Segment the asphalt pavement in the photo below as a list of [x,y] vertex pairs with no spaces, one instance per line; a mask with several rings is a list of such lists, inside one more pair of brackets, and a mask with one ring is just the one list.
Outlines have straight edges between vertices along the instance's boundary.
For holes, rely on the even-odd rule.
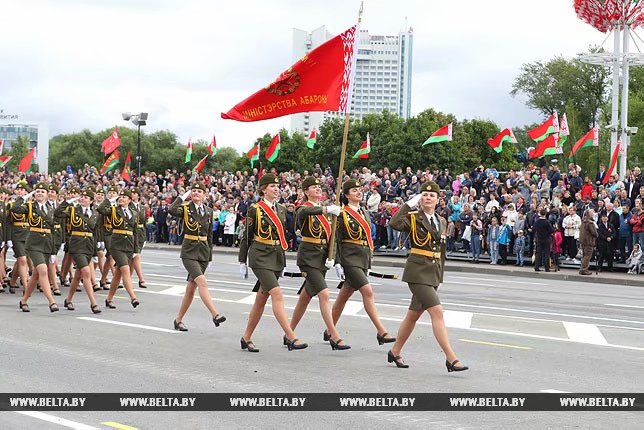
[[[117,393],[220,392],[256,393],[299,392],[471,392],[641,392],[644,383],[644,289],[600,279],[577,281],[552,278],[531,273],[484,273],[482,267],[472,272],[449,271],[439,291],[453,348],[470,371],[447,374],[444,357],[433,336],[428,316],[424,316],[402,353],[410,369],[399,369],[386,361],[388,345],[378,346],[375,331],[356,292],[337,326],[341,335],[353,348],[347,351],[333,351],[322,339],[323,325],[315,299],[297,330],[298,337],[309,344],[309,349],[288,352],[281,342],[282,334],[269,305],[253,339],[262,352],[253,355],[240,349],[239,343],[254,297],[251,291],[256,279],[240,279],[235,253],[217,252],[207,276],[215,304],[228,320],[217,329],[197,297],[184,320],[189,332],[174,332],[172,324],[184,291],[186,274],[176,250],[145,248],[143,255],[148,289],[136,289],[141,306],[133,310],[123,289],[115,299],[116,308],[93,316],[84,292],[75,294],[76,311],[49,312],[43,294],[36,294],[30,302],[31,313],[18,312],[18,295],[0,294],[3,328],[0,332],[0,392],[113,392]],[[532,428],[580,426],[586,428],[636,428],[642,414],[623,412],[297,412],[64,412],[38,413],[0,412],[0,428],[139,428],[143,429],[198,428],[335,428],[344,427],[367,428]],[[394,335],[410,301],[409,289],[399,280],[372,279],[379,313],[390,333]],[[301,280],[285,278],[282,283],[287,309],[292,312]],[[378,260],[373,270],[401,275],[403,268]],[[327,276],[333,299],[339,281],[331,271]],[[297,271],[291,258],[286,270]],[[99,299],[102,306],[105,296],[101,291]]]

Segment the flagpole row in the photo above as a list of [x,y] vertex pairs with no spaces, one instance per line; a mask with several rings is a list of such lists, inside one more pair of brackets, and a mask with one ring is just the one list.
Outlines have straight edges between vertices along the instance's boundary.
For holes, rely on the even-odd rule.
[[[350,115],[347,110],[345,117],[343,137],[340,160],[337,183],[336,184],[336,196],[335,201],[336,205],[340,205],[340,197],[342,190],[342,182],[346,153],[350,120]],[[332,222],[331,235],[329,239],[328,252],[328,259],[333,260],[335,256],[335,235],[337,224],[337,217],[333,216]]]

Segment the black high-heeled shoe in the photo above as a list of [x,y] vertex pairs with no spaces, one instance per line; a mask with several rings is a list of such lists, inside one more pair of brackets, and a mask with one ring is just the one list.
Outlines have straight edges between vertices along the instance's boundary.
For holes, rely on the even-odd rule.
[[116,309],[116,307],[113,303],[113,301],[105,299],[105,304],[106,308],[112,309]]
[[446,365],[448,373],[451,372],[455,371],[455,372],[468,370],[470,368],[466,366],[456,366],[456,363],[460,363],[460,360],[456,359],[450,363],[449,361],[446,361]]
[[377,340],[379,345],[382,345],[386,343],[391,343],[396,341],[396,338],[390,337],[388,337],[388,333],[385,332],[383,335],[377,334]]
[[59,289],[55,289],[54,291],[53,289],[53,295],[56,296],[61,296],[61,291]]
[[139,281],[138,284],[139,288],[147,288],[147,286],[145,282],[143,282],[143,283]]
[[178,331],[189,331],[183,322],[177,322],[175,319],[174,322],[174,329]]
[[74,311],[75,309],[75,308],[72,302],[68,302],[65,298],[64,302],[64,306],[67,310]]
[[[328,341],[330,340],[330,337],[327,330],[324,330],[323,337],[323,341],[327,342]],[[285,344],[286,346],[286,343]]]
[[287,343],[288,349],[289,351],[296,350],[304,349],[308,347],[308,344],[304,343],[296,344],[295,342],[299,341],[300,340],[296,338],[292,340],[288,339],[288,345]]
[[213,322],[216,327],[219,327],[219,325],[226,321],[226,317],[225,316],[221,316],[218,314],[213,318]]
[[283,337],[283,344],[284,346],[288,346],[289,341],[288,340],[287,336],[285,334]]
[[140,302],[136,299],[138,298],[135,298],[131,300],[131,304],[133,308],[135,308],[140,305]]
[[9,290],[10,294],[15,294],[15,292],[17,288],[17,286],[13,286],[9,285]]
[[50,311],[51,313],[59,311],[59,308],[57,304],[55,303],[51,303],[49,306]]
[[389,350],[388,355],[388,362],[390,363],[394,362],[398,368],[409,368],[409,365],[405,363],[404,362],[401,356],[394,356],[394,355],[391,350]]
[[106,284],[108,283],[101,281],[99,281],[99,284],[102,290],[109,290],[109,285]]
[[92,312],[95,314],[101,313],[102,312],[98,304],[95,304],[90,307]]
[[340,337],[337,341],[333,341],[333,339],[329,339],[330,347],[331,345],[332,350],[346,350],[351,349],[351,346],[346,344],[342,345],[339,343],[344,341]]
[[251,339],[247,341],[242,337],[240,341],[242,350],[248,350],[248,352],[259,352],[259,349],[255,347],[255,346]]
[[94,284],[93,286],[92,284],[93,291],[95,292],[100,291],[100,288],[98,284]]
[[22,303],[22,301],[20,301],[19,304],[19,309],[23,312],[30,312],[30,311],[29,307],[27,303]]

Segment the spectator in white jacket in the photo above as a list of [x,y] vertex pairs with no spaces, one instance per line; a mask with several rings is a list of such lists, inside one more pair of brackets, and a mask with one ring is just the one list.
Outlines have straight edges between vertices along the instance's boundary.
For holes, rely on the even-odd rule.
[[568,210],[568,215],[564,217],[562,224],[564,231],[564,245],[565,249],[564,254],[568,254],[567,262],[572,262],[576,264],[581,263],[576,258],[578,250],[577,245],[581,224],[581,218],[577,215],[575,206],[571,204]]

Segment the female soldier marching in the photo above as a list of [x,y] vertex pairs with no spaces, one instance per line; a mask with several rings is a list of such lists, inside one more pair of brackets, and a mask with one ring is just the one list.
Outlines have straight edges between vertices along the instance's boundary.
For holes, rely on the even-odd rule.
[[[209,310],[216,327],[226,321],[226,317],[220,315],[212,300],[209,290],[205,273],[212,260],[213,215],[212,210],[204,205],[204,201],[207,191],[204,184],[197,182],[192,185],[191,190],[178,197],[170,207],[168,212],[179,219],[184,233],[184,238],[180,255],[182,262],[188,273],[186,290],[178,314],[174,321],[174,329],[180,331],[188,331],[182,320],[191,304],[198,287],[201,301]],[[186,202],[189,196],[191,201]]]
[[112,233],[110,245],[110,253],[114,261],[116,269],[111,282],[108,296],[105,302],[106,307],[113,309],[117,308],[112,301],[121,279],[126,290],[131,299],[131,305],[135,308],[140,304],[134,292],[132,282],[129,264],[133,257],[135,247],[134,234],[138,221],[137,213],[130,210],[131,194],[130,190],[123,190],[119,193],[118,202],[116,198],[104,201],[98,208],[99,213],[103,214],[109,221],[112,227]]
[[[102,313],[95,299],[93,287],[94,279],[91,262],[96,250],[96,236],[98,213],[90,207],[95,194],[90,190],[84,190],[79,197],[62,202],[56,210],[55,215],[67,220],[69,228],[67,241],[69,252],[76,268],[71,285],[64,303],[64,307],[69,310],[75,310],[72,300],[78,283],[81,279],[90,302],[90,307],[93,313]],[[79,200],[79,205],[74,205],[75,200]]]
[[18,183],[15,188],[14,192],[16,197],[16,201],[9,203],[7,208],[8,212],[6,220],[6,237],[5,247],[12,248],[16,261],[12,270],[9,283],[9,292],[14,294],[17,287],[17,280],[19,276],[23,287],[26,288],[28,277],[28,264],[26,248],[26,241],[29,234],[29,225],[26,218],[26,214],[16,212],[10,209],[16,204],[17,199],[21,199],[29,192],[26,184]]
[[[401,350],[411,334],[418,320],[426,310],[431,318],[433,332],[446,357],[447,372],[468,370],[467,366],[462,365],[451,348],[443,316],[443,310],[436,291],[443,279],[445,256],[445,245],[444,240],[446,228],[446,220],[434,214],[440,190],[436,183],[430,181],[423,184],[420,189],[421,193],[408,201],[393,217],[389,222],[393,229],[410,233],[411,253],[406,263],[402,280],[407,282],[412,293],[412,299],[407,313],[399,328],[396,342],[388,353],[388,362],[394,362],[398,367],[407,368],[400,355]],[[420,209],[417,213],[411,210],[420,203]]]
[[6,254],[5,241],[9,239],[6,236],[6,227],[7,209],[5,202],[7,198],[10,193],[6,188],[0,186],[0,279],[0,293],[4,292],[4,286],[6,274],[6,263],[5,265]]
[[[54,225],[54,212],[47,207],[47,185],[43,183],[38,183],[34,190],[23,197],[18,197],[11,208],[12,213],[23,215],[29,229],[25,247],[27,256],[31,259],[34,267],[33,273],[28,282],[22,299],[18,307],[24,312],[30,312],[27,302],[38,282],[49,303],[50,312],[55,312],[59,310],[54,300],[49,282],[48,266],[51,255],[55,252],[53,246],[52,230]],[[34,202],[26,201],[35,194]]]
[[[312,177],[308,177],[301,183],[305,201],[297,210],[297,219],[296,223],[301,230],[302,242],[298,249],[297,262],[300,269],[305,276],[305,281],[299,292],[299,298],[292,316],[290,326],[294,331],[303,316],[313,296],[318,296],[321,315],[327,328],[324,333],[325,340],[329,340],[332,350],[345,350],[351,347],[344,343],[335,327],[331,313],[331,306],[329,300],[329,293],[325,279],[326,272],[333,263],[326,264],[328,253],[328,242],[331,235],[331,226],[324,214],[340,215],[340,207],[333,205],[323,207],[319,205],[319,199],[322,193],[319,179]],[[286,345],[287,340],[285,335],[284,341]]]
[[268,298],[272,298],[272,309],[275,317],[286,335],[286,342],[289,350],[305,349],[308,345],[299,341],[289,324],[283,297],[278,280],[285,265],[285,251],[288,247],[285,234],[285,224],[286,212],[284,206],[275,203],[279,196],[279,180],[274,174],[266,174],[259,180],[258,189],[263,199],[249,208],[244,235],[241,239],[239,254],[240,272],[243,278],[247,277],[246,259],[258,280],[253,290],[257,294],[250,313],[246,329],[241,339],[241,348],[253,352],[260,352],[250,339],[261,317]]
[[[373,291],[367,277],[367,271],[371,266],[371,261],[373,250],[373,242],[371,232],[371,222],[369,218],[360,207],[362,196],[360,185],[356,180],[348,180],[343,185],[343,194],[347,204],[343,207],[338,220],[337,233],[337,244],[338,248],[335,267],[339,278],[346,280],[341,284],[341,290],[332,308],[333,321],[336,326],[347,301],[356,290],[361,292],[364,308],[377,330],[377,340],[379,344],[394,342],[395,338],[389,336],[386,329],[380,320],[376,309]],[[329,337],[325,335],[325,340]]]
[[138,216],[138,223],[135,232],[135,248],[132,261],[130,263],[130,272],[136,272],[138,279],[138,284],[139,288],[147,288],[141,262],[141,253],[146,240],[146,229],[145,225],[146,219],[146,211],[144,206],[141,201],[141,190],[135,187],[131,189],[132,197],[132,201],[130,205],[132,211],[137,212]]

